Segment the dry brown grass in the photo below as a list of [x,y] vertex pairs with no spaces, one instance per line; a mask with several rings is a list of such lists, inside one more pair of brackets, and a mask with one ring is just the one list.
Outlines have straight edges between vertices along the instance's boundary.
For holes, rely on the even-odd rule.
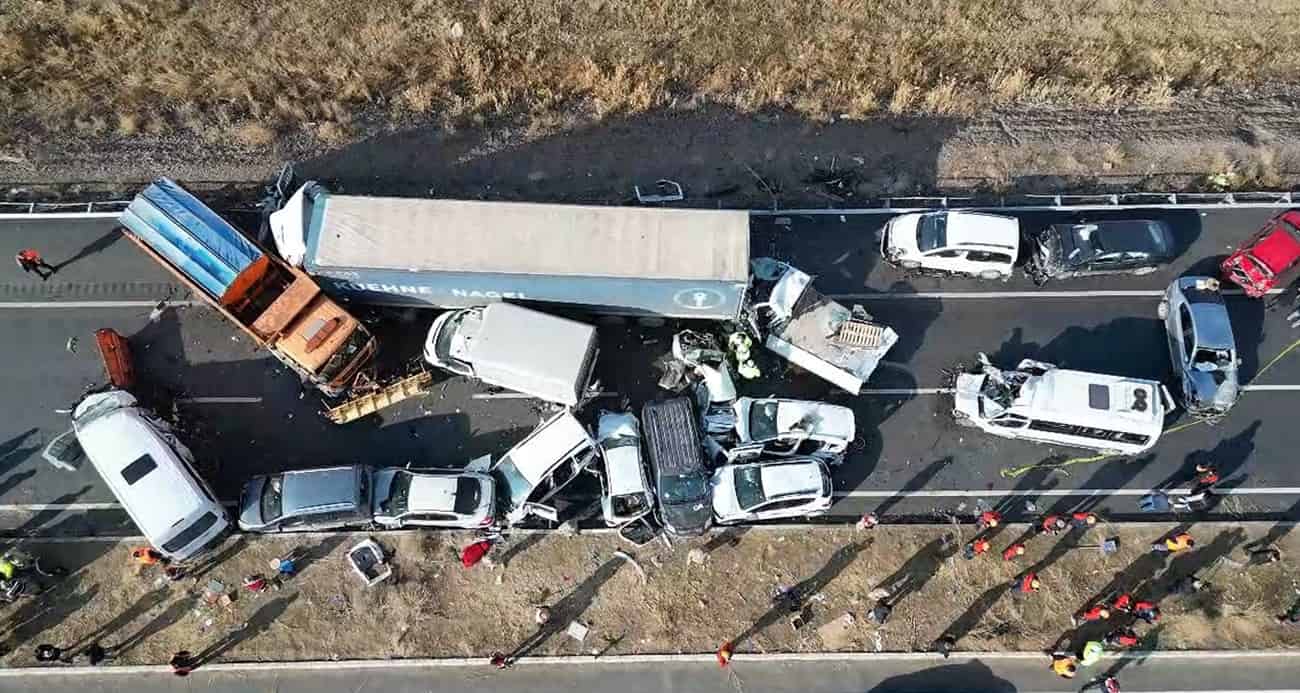
[[1166,104],[1176,92],[1206,87],[1241,87],[1294,80],[1300,59],[1292,48],[1300,31],[1300,6],[1288,0],[733,0],[687,3],[664,0],[536,0],[300,0],[293,2],[138,0],[0,0],[0,139],[66,130],[94,134],[232,129],[249,121],[278,132],[311,129],[327,139],[344,135],[362,112],[390,117],[433,114],[451,122],[517,114],[538,114],[576,106],[595,116],[709,101],[747,111],[770,106],[789,107],[816,119],[884,113],[968,114],[995,104],[1041,103],[1083,107]]
[[[454,553],[468,535],[401,533],[375,536],[395,552],[396,578],[381,586],[365,589],[343,562],[343,552],[358,539],[349,537],[280,591],[256,595],[237,589],[242,576],[267,570],[268,560],[292,548],[317,545],[319,538],[249,537],[246,546],[199,581],[168,585],[154,572],[139,577],[130,565],[126,543],[112,548],[83,544],[32,545],[43,555],[65,565],[85,565],[45,599],[0,609],[0,624],[11,639],[4,665],[31,665],[31,648],[39,642],[74,643],[116,621],[116,630],[97,635],[106,644],[116,644],[142,629],[154,633],[116,663],[161,663],[178,649],[198,650],[251,620],[274,598],[294,598],[284,613],[226,656],[242,660],[452,656],[480,657],[514,646],[532,634],[534,605],[581,602],[578,618],[592,628],[582,646],[561,633],[549,639],[539,654],[614,653],[709,652],[758,623],[767,623],[741,642],[741,651],[924,650],[953,623],[961,623],[961,650],[1042,650],[1071,630],[1069,616],[1110,585],[1148,595],[1141,584],[1167,568],[1177,577],[1195,569],[1216,588],[1193,598],[1166,599],[1158,646],[1163,649],[1300,647],[1300,630],[1279,627],[1272,618],[1296,599],[1292,584],[1300,535],[1282,537],[1283,563],[1244,570],[1242,543],[1263,535],[1263,528],[1197,524],[1192,530],[1201,546],[1188,556],[1150,563],[1147,546],[1169,528],[1156,525],[1139,530],[1102,525],[1092,530],[1086,542],[1119,535],[1121,551],[1103,559],[1094,547],[1070,550],[1041,570],[1043,591],[1025,599],[1007,593],[1016,573],[1043,559],[1058,540],[1037,537],[1021,563],[1005,563],[998,558],[930,560],[941,532],[958,531],[968,541],[971,528],[884,526],[870,533],[841,530],[790,532],[751,530],[733,544],[719,541],[702,565],[687,561],[689,548],[707,545],[700,539],[668,549],[658,542],[635,550],[613,536],[546,537],[516,554],[505,567],[462,569]],[[824,578],[810,588],[811,625],[793,631],[786,613],[769,612],[773,588],[794,585],[819,574]],[[906,564],[917,590],[901,599],[884,628],[864,620],[874,603],[873,589],[896,580]],[[213,578],[223,581],[238,597],[230,609],[194,603],[192,598]],[[823,643],[817,629],[849,612],[857,619],[834,644]],[[646,581],[614,556],[614,550],[631,551],[646,572]],[[609,562],[617,569],[596,589],[587,581]],[[155,589],[161,600],[146,611],[131,608]],[[1020,534],[1022,527],[1009,527],[994,543],[998,549]],[[1132,574],[1119,585],[1111,582],[1121,570]],[[843,552],[855,542],[863,542],[860,553]]]

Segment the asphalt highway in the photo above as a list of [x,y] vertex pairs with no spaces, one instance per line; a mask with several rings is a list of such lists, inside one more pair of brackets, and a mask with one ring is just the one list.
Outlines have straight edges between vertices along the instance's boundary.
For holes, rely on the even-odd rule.
[[[875,233],[888,216],[831,214],[754,217],[752,255],[776,255],[818,276],[817,287],[849,304],[860,303],[902,337],[868,385],[870,393],[854,398],[806,374],[788,374],[780,361],[764,358],[765,378],[741,385],[743,394],[822,398],[855,408],[860,442],[835,475],[840,499],[831,514],[846,519],[872,508],[907,517],[969,511],[981,503],[1027,512],[1028,508],[1089,506],[1120,515],[1134,513],[1140,491],[1183,480],[1194,462],[1209,459],[1222,469],[1232,492],[1214,511],[1237,516],[1286,514],[1299,518],[1300,470],[1291,461],[1297,441],[1289,420],[1300,395],[1300,350],[1272,362],[1300,337],[1283,319],[1288,308],[1267,312],[1262,302],[1231,295],[1228,300],[1248,391],[1228,417],[1212,425],[1199,423],[1166,434],[1152,453],[1139,459],[1091,459],[1093,453],[1003,440],[951,424],[944,372],[984,351],[1000,366],[1030,357],[1074,368],[1171,381],[1166,342],[1156,311],[1159,294],[1173,277],[1190,272],[1211,272],[1217,260],[1254,232],[1273,212],[1256,209],[1126,211],[1125,217],[1164,218],[1173,226],[1183,252],[1171,267],[1148,276],[1064,281],[1039,288],[1020,275],[1007,282],[908,277],[879,262]],[[62,269],[46,284],[11,267],[0,275],[0,395],[6,422],[0,429],[0,531],[119,531],[122,518],[93,516],[113,500],[91,469],[57,470],[40,459],[40,448],[69,425],[66,411],[86,389],[105,380],[93,340],[94,329],[110,326],[131,337],[139,368],[175,406],[185,436],[220,496],[233,500],[249,474],[357,460],[374,464],[459,466],[476,456],[502,453],[537,423],[545,408],[530,400],[498,396],[459,378],[441,378],[430,397],[406,403],[375,417],[339,428],[321,419],[319,396],[207,307],[189,305],[177,281],[113,231],[114,220],[0,221],[0,235],[13,250],[34,246]],[[602,324],[600,375],[607,389],[627,396],[634,404],[661,393],[653,363],[667,352],[672,329]],[[433,312],[410,311],[387,316],[380,329],[402,339],[385,341],[385,348],[414,358]],[[1020,214],[1026,228],[1063,220],[1101,218],[1102,213]],[[157,323],[148,318],[153,303],[166,297],[176,302]],[[620,406],[617,395],[588,408]]]

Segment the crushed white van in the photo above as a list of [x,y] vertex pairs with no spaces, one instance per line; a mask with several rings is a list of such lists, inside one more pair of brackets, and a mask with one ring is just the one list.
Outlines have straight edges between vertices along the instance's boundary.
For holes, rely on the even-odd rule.
[[1023,360],[1014,371],[993,367],[984,354],[979,354],[977,364],[956,377],[953,415],[958,424],[977,428],[1001,437],[1083,448],[1110,454],[1136,455],[1151,449],[1159,439],[1166,415],[1175,409],[1173,399],[1163,385],[1156,381],[1062,369],[1039,361]]

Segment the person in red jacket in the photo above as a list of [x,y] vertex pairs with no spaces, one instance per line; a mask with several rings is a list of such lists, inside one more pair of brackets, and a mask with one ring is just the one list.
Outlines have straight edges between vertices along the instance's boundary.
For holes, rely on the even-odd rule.
[[44,281],[50,277],[58,269],[45,261],[38,251],[29,248],[20,251],[15,255],[15,260],[19,267],[26,273],[34,272]]
[[1016,594],[1022,596],[1032,594],[1038,591],[1041,585],[1040,581],[1035,573],[1031,571],[1025,573],[1017,579],[1013,584],[1013,588]]
[[963,552],[963,556],[968,560],[970,560],[989,551],[991,544],[986,538],[978,537],[966,545]]
[[1052,514],[1045,517],[1040,523],[1038,530],[1040,534],[1049,534],[1054,535],[1058,534],[1063,530],[1067,528],[1067,523],[1061,516]]
[[1137,645],[1139,641],[1137,633],[1131,628],[1117,629],[1106,635],[1103,641],[1107,647],[1116,648],[1129,648]]
[[1124,613],[1132,613],[1133,596],[1128,593],[1122,593],[1113,600],[1111,605],[1111,609],[1117,612]]
[[981,513],[977,522],[977,528],[981,531],[986,529],[995,528],[999,526],[1002,520],[1002,515],[995,511],[989,510]]
[[1095,513],[1087,512],[1074,512],[1071,517],[1071,524],[1077,527],[1086,528],[1095,525],[1098,521],[1098,517]]
[[1097,604],[1073,617],[1072,621],[1075,626],[1083,623],[1099,621],[1108,619],[1110,615],[1109,609],[1103,604]]
[[1011,561],[1021,556],[1023,556],[1026,550],[1024,544],[1020,543],[1013,543],[1003,551],[1002,556],[1004,561]]
[[1137,601],[1133,607],[1133,615],[1149,624],[1154,624],[1161,618],[1160,609],[1155,603],[1148,601]]
[[473,543],[467,546],[461,551],[460,558],[463,566],[468,569],[473,567],[483,560],[493,546],[492,540],[485,539]]

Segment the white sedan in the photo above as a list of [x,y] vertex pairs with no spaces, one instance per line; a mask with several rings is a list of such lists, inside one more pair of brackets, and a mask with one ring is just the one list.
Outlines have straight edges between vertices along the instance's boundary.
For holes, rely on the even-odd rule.
[[928,270],[946,274],[975,276],[984,279],[1006,279],[1010,277],[1019,252],[1020,232],[1018,220],[1011,217],[960,211],[933,212],[901,214],[887,222],[881,234],[881,252],[886,262],[908,270]]
[[472,529],[490,526],[495,520],[495,482],[491,476],[481,473],[446,470],[415,471],[397,468],[378,469],[373,476],[372,505],[375,523],[387,528],[397,528],[407,526],[422,526]]
[[757,455],[786,456],[800,455],[814,457],[834,464],[842,461],[845,451],[856,435],[854,411],[847,407],[815,401],[770,398],[760,399],[741,397],[733,404],[737,444],[732,451],[732,459]]
[[711,483],[713,487],[712,499],[714,515],[719,524],[768,520],[796,517],[811,517],[823,514],[830,508],[833,498],[832,483],[828,469],[823,462],[810,458],[793,459],[724,465],[715,470]]

